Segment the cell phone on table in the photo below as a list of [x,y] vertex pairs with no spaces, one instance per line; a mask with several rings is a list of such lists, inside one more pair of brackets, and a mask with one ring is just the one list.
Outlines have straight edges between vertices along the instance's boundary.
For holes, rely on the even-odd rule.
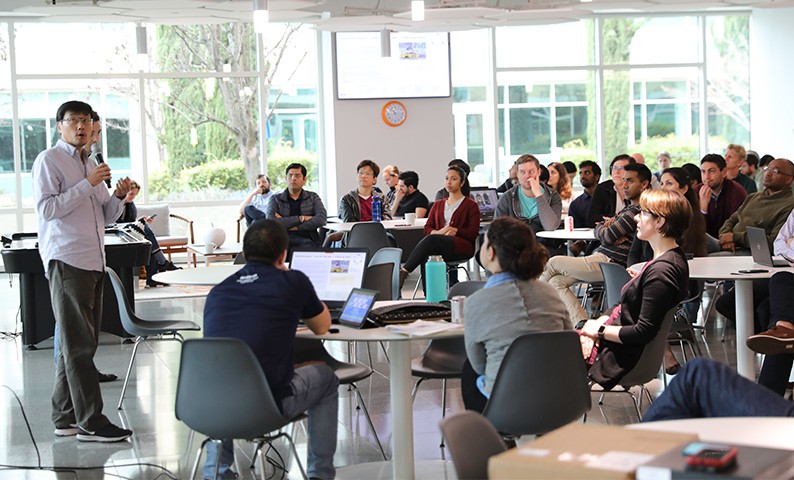
[[769,271],[765,269],[742,269],[732,273],[733,275],[744,274],[767,273]]
[[738,450],[736,447],[722,446],[704,446],[684,458],[689,469],[692,469],[713,472],[718,472],[723,471],[734,466],[738,455]]

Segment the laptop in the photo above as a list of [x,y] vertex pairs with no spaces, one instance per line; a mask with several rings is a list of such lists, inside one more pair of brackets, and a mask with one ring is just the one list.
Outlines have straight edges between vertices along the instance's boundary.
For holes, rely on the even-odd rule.
[[372,290],[355,288],[351,292],[341,311],[339,318],[339,324],[346,325],[358,329],[365,328],[378,327],[375,323],[367,318],[377,298],[379,292]]
[[480,222],[489,222],[493,220],[496,206],[498,201],[498,195],[495,188],[481,187],[472,187],[469,195],[478,205],[480,213]]
[[297,249],[293,251],[290,265],[291,269],[300,271],[307,275],[315,289],[318,296],[329,308],[333,320],[337,320],[347,299],[353,289],[358,289],[362,287],[368,260],[368,248],[318,248],[316,249]]
[[754,263],[770,267],[788,267],[789,263],[786,259],[780,256],[772,256],[765,230],[755,227],[747,227],[747,237]]

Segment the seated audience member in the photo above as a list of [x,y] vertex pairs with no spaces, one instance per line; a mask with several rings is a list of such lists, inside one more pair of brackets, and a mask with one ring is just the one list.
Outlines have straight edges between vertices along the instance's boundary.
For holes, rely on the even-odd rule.
[[245,217],[247,227],[257,220],[264,219],[268,201],[274,193],[271,189],[269,178],[263,174],[259,174],[256,179],[256,187],[240,205],[240,215]]
[[651,174],[648,168],[637,163],[625,166],[625,172],[621,172],[622,187],[626,201],[626,205],[617,216],[596,224],[594,235],[602,243],[592,254],[584,257],[555,256],[548,261],[540,279],[549,282],[557,291],[567,308],[571,321],[575,323],[588,317],[570,287],[577,281],[590,282],[604,281],[598,264],[609,262],[625,266],[629,250],[637,229],[636,218],[640,211],[639,199],[641,194],[649,187]]
[[746,227],[751,226],[761,228],[766,231],[770,246],[794,207],[794,194],[791,189],[792,181],[794,177],[794,164],[786,159],[776,159],[764,168],[764,190],[748,196],[735,213],[728,218],[719,230],[719,241],[723,251],[734,252],[738,249],[749,250],[749,244],[747,240]]
[[[465,182],[461,190],[465,196],[468,196],[470,192],[470,185],[468,177],[471,172],[470,166],[464,161],[460,159],[453,159],[448,163],[448,167],[457,167],[463,170],[466,176]],[[435,202],[441,199],[445,199],[449,197],[449,193],[445,187],[437,192],[435,196]]]
[[661,151],[657,156],[657,162],[659,170],[653,174],[657,179],[657,180],[661,182],[661,178],[663,171],[671,167],[671,158],[669,153],[665,151]]
[[764,174],[763,167],[767,166],[775,157],[771,155],[767,154],[760,157],[757,171],[756,172],[754,180],[755,180],[758,190],[763,190],[763,178]]
[[568,177],[570,185],[574,186],[573,185],[578,171],[576,165],[571,161],[563,161],[562,164],[566,170],[566,174]]
[[[152,223],[154,219],[150,217],[138,217],[137,212],[137,208],[134,201],[140,191],[140,187],[137,183],[133,181],[130,186],[130,191],[126,194],[124,209],[117,222],[122,223],[128,223],[140,221],[144,236],[151,244],[151,252],[149,262],[146,268],[146,287],[168,286],[166,284],[154,281],[152,277],[155,273],[179,269],[172,262],[168,260],[162,252],[159,244],[154,233],[148,225]],[[168,219],[162,219],[161,221],[168,221]]]
[[592,195],[591,205],[588,214],[587,227],[594,228],[596,223],[613,217],[624,209],[625,205],[622,186],[624,169],[627,165],[636,163],[634,159],[626,154],[622,154],[615,157],[610,164],[610,168],[611,180],[607,180],[599,184]]
[[[645,158],[643,154],[638,152],[631,154],[631,156],[637,164],[645,164]],[[658,180],[653,174],[651,178],[651,183],[649,188],[656,189],[661,188]]]
[[[699,204],[697,196],[690,186],[690,179],[685,169],[678,167],[665,169],[661,177],[661,189],[679,192],[688,200],[693,211],[691,223],[684,232],[681,238],[677,240],[685,254],[697,257],[707,256],[705,241],[705,219],[699,210]],[[640,262],[646,262],[652,260],[654,255],[651,245],[648,241],[635,236],[628,257],[627,265],[631,266]],[[664,363],[666,373],[672,375],[680,371],[680,366],[668,344],[666,344]],[[686,307],[695,319],[700,301],[687,303]],[[690,297],[699,287],[698,282],[689,281]]]
[[566,310],[560,303],[556,292],[547,284],[537,280],[547,260],[547,252],[536,240],[530,228],[524,223],[508,216],[494,219],[485,234],[480,251],[480,258],[485,268],[492,273],[482,290],[468,297],[464,305],[465,339],[468,360],[464,366],[461,388],[466,409],[482,412],[489,396],[505,353],[515,339],[526,333],[565,330],[573,329]]
[[[479,232],[480,213],[477,203],[462,191],[466,183],[466,174],[462,168],[453,166],[446,171],[446,189],[449,195],[447,199],[438,200],[432,205],[424,229],[425,236],[414,248],[400,272],[400,285],[401,289],[409,273],[421,265],[422,271],[429,256],[434,255],[441,255],[446,262],[470,259],[474,254],[474,244]],[[422,274],[423,284],[425,278]]]
[[570,205],[573,199],[573,190],[564,167],[560,162],[551,162],[548,167],[550,176],[549,178],[548,185],[559,194],[562,204],[562,213],[567,214]]
[[397,166],[391,164],[384,167],[381,175],[388,190],[385,195],[389,205],[393,205],[397,191],[397,187],[400,173]]
[[540,164],[536,157],[529,155],[522,155],[516,160],[516,164],[518,172],[517,183],[514,187],[499,198],[494,214],[495,218],[508,216],[520,219],[529,225],[534,233],[539,231],[554,230],[560,225],[562,204],[559,194],[549,186],[540,181]]
[[418,190],[419,178],[417,173],[413,171],[405,171],[399,175],[399,182],[394,200],[391,206],[391,213],[392,217],[404,217],[406,213],[415,213],[417,218],[425,218],[429,208],[429,202],[426,196],[422,192]]
[[701,161],[702,184],[698,192],[701,212],[706,217],[707,247],[709,253],[720,251],[720,245],[718,240],[720,228],[742,204],[748,195],[738,183],[726,178],[725,174],[726,164],[724,158],[717,154],[706,154]]
[[514,163],[510,168],[508,173],[508,177],[497,189],[497,193],[504,193],[513,188],[517,182],[517,165]]
[[746,150],[742,145],[730,144],[726,147],[725,155],[726,167],[725,174],[727,178],[736,182],[743,187],[748,195],[758,191],[754,179],[740,173],[740,166],[746,159]]
[[691,180],[691,188],[696,192],[698,192],[702,183],[701,170],[698,166],[692,163],[687,163],[681,166],[688,174]]
[[378,165],[371,160],[362,160],[357,167],[357,171],[358,185],[356,189],[343,196],[340,200],[338,216],[345,222],[372,221],[372,205],[373,197],[377,195],[381,200],[381,205],[382,219],[391,219],[390,206],[387,199],[380,192],[375,186],[380,170]]
[[759,157],[756,152],[751,151],[747,151],[746,157],[740,166],[739,170],[741,174],[755,180],[756,174],[758,170]]
[[568,214],[574,219],[574,224],[575,228],[586,228],[588,213],[591,204],[592,196],[601,178],[601,169],[598,164],[590,160],[585,160],[579,164],[579,174],[580,182],[583,188],[583,193],[572,201],[568,210]]
[[307,172],[305,167],[297,162],[287,166],[286,173],[287,188],[282,192],[274,194],[268,203],[266,211],[266,219],[274,220],[286,228],[288,232],[290,252],[293,248],[307,247],[315,247],[321,244],[318,229],[326,224],[327,216],[326,210],[320,198],[316,193],[308,191],[303,188],[307,180]]
[[[646,345],[652,341],[660,331],[666,313],[686,297],[689,274],[686,256],[676,241],[689,226],[692,213],[689,201],[680,193],[666,190],[645,190],[638,201],[640,209],[637,215],[637,237],[649,242],[653,250],[653,258],[623,288],[619,305],[615,307],[609,316],[603,316],[596,320],[587,320],[581,330],[581,335],[590,339],[594,342],[589,358],[593,360],[588,376],[605,389],[611,389],[637,364]],[[627,169],[625,180],[630,180]],[[583,342],[583,347],[589,342]]]
[[[256,222],[246,231],[243,242],[243,252],[247,261],[245,266],[212,289],[207,297],[204,312],[204,336],[208,338],[216,337],[237,338],[247,343],[259,361],[270,388],[283,416],[291,420],[306,412],[308,416],[307,475],[312,478],[332,479],[336,476],[333,461],[337,440],[338,378],[326,364],[312,364],[297,368],[293,365],[295,332],[301,319],[314,334],[321,335],[327,333],[332,323],[328,307],[319,299],[311,282],[303,272],[288,269],[284,264],[287,255],[288,235],[284,227],[271,219]],[[219,478],[237,478],[230,469],[234,462],[233,440],[224,440],[221,447],[212,442],[207,445],[207,457],[203,473],[204,478],[213,478],[216,460],[220,454]]]
[[682,419],[724,417],[769,417],[794,416],[794,402],[787,400],[764,386],[759,385],[740,375],[732,368],[722,363],[709,359],[695,358],[688,361],[663,392],[651,405],[643,417],[643,422]]

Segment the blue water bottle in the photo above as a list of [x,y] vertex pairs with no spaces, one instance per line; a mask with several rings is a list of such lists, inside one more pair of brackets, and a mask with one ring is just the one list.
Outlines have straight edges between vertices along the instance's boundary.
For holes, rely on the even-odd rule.
[[439,302],[447,299],[447,281],[446,266],[442,256],[438,255],[430,256],[425,268],[425,282],[426,298],[427,302]]
[[374,194],[372,201],[372,222],[382,222],[382,203],[380,197]]

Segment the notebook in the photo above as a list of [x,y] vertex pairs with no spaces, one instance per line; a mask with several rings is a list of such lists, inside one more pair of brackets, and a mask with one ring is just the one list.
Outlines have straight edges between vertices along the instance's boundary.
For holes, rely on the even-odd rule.
[[498,195],[496,189],[484,187],[472,187],[469,195],[478,205],[480,213],[480,222],[488,222],[493,220],[496,206],[498,201]]
[[770,251],[769,244],[767,238],[766,233],[763,229],[755,227],[747,227],[747,236],[754,262],[761,265],[772,267],[788,267],[789,263],[783,257],[777,256],[773,257]]
[[353,290],[362,287],[365,272],[367,265],[368,248],[350,248],[340,249],[328,248],[326,249],[297,249],[293,251],[290,268],[305,273],[310,280],[318,296],[328,307],[331,312],[332,319],[338,319],[343,306]]
[[357,288],[352,290],[339,315],[339,323],[345,325],[355,328],[361,328],[376,327],[376,324],[367,318],[378,296],[378,291]]

